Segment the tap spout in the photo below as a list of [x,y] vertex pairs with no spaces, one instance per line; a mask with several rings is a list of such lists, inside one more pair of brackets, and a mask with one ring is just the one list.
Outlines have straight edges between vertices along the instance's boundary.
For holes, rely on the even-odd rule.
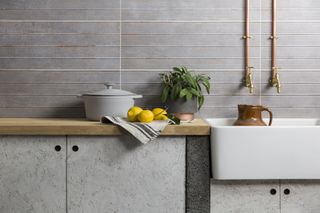
[[272,76],[271,80],[270,81],[272,87],[276,87],[277,89],[277,93],[280,93],[281,91],[281,86],[280,77],[278,71],[276,67],[271,68],[273,69],[273,73],[274,73]]
[[253,81],[252,73],[251,71],[252,67],[247,67],[247,73],[245,79],[245,85],[248,89],[249,87],[249,92],[252,93],[253,93],[254,88]]

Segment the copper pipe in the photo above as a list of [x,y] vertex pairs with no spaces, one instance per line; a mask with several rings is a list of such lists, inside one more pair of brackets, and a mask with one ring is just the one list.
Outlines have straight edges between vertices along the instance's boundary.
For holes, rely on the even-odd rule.
[[271,86],[277,88],[277,92],[280,93],[281,87],[278,70],[276,58],[277,57],[276,53],[277,43],[278,36],[277,38],[277,0],[272,0],[272,34],[270,37],[272,44],[272,52],[271,50],[272,57],[271,64],[272,70],[272,74],[270,82]]
[[251,36],[250,35],[250,0],[245,0],[245,34],[243,37],[245,44],[245,78],[244,82],[245,86],[249,88],[249,92],[252,93],[253,93],[253,88],[252,71],[253,67],[251,66],[250,65],[250,40]]
[[[277,15],[276,6],[277,8],[276,2],[277,4],[276,0],[272,0],[272,34],[270,38],[272,42],[272,67],[276,67],[276,50],[277,40],[276,42],[277,36],[276,38],[277,32],[277,25],[276,21]],[[275,72],[272,72],[272,77],[275,77]]]

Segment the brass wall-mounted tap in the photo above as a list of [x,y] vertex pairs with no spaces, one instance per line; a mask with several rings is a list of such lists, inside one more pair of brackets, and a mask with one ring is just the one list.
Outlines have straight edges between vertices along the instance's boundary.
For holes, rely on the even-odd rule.
[[254,67],[247,67],[247,70],[245,80],[245,85],[248,89],[249,87],[249,92],[252,93],[253,93],[254,89],[253,80],[252,73],[251,69]]
[[273,73],[272,77],[270,81],[271,86],[276,87],[277,89],[277,93],[280,93],[281,91],[281,86],[280,77],[278,72],[278,68],[276,67],[272,67],[272,73]]

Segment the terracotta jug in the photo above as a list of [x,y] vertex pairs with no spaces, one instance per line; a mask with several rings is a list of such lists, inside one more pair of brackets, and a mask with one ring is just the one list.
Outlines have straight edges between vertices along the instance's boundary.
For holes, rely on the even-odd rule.
[[232,125],[239,126],[267,126],[267,124],[263,121],[262,116],[262,112],[265,111],[269,112],[269,117],[270,115],[269,122],[269,126],[271,126],[272,122],[273,116],[272,112],[267,108],[263,106],[259,105],[238,105],[238,111],[239,113],[237,121]]

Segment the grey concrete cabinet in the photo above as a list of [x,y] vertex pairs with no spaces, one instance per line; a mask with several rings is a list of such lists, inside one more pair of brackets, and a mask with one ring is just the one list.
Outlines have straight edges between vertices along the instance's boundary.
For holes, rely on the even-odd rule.
[[[211,213],[276,213],[316,213],[320,212],[320,180],[296,180],[294,181],[218,181],[212,181],[211,186]],[[272,189],[276,189],[276,195],[271,195],[270,190]]]
[[[66,142],[65,137],[60,137],[6,136],[0,136],[0,213],[65,213],[66,203]],[[55,150],[55,145],[59,145],[62,150],[58,151]]]
[[[211,183],[211,213],[280,213],[279,190],[279,185],[278,181],[217,181],[213,180]],[[276,195],[271,195],[270,189],[276,189],[277,193]]]
[[181,213],[185,212],[185,156],[186,150],[185,137],[160,137],[154,142],[143,145],[126,136],[118,137],[88,137],[68,137],[68,158],[67,169],[68,213],[99,213],[103,212],[124,213]]
[[[281,213],[316,213],[320,212],[320,180],[305,180],[303,181],[281,181]],[[286,192],[285,194],[285,190],[287,190]]]
[[209,212],[209,167],[208,148],[209,144],[208,137],[190,137],[180,136],[160,137],[153,142],[143,145],[130,136],[121,136],[0,136],[0,213],[104,213],[198,213],[200,208],[202,213]]

